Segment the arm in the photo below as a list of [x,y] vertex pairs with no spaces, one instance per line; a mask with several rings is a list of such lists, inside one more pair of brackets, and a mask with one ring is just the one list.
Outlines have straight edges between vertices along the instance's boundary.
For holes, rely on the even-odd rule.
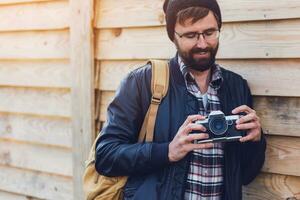
[[242,142],[241,147],[242,152],[241,153],[242,181],[244,185],[249,184],[259,173],[264,163],[265,158],[266,142],[261,126],[259,117],[256,115],[256,111],[252,109],[253,107],[252,98],[250,90],[246,81],[245,81],[244,85],[244,89],[245,93],[244,93],[246,105],[241,106],[233,110],[233,113],[245,112],[247,115],[241,118],[238,123],[237,128],[241,130],[247,130],[247,136],[243,137],[240,141]]
[[120,88],[117,90],[115,98],[108,107],[107,120],[105,126],[101,132],[101,136],[97,142],[96,147],[96,161],[95,166],[98,172],[107,176],[128,176],[132,174],[145,174],[165,166],[169,163],[168,158],[168,143],[137,143],[138,134],[144,119],[145,114],[142,108],[144,101],[141,100],[146,95],[151,96],[150,88],[143,87],[141,82],[147,82],[147,80],[138,80],[135,74],[131,72],[126,79],[122,81]]

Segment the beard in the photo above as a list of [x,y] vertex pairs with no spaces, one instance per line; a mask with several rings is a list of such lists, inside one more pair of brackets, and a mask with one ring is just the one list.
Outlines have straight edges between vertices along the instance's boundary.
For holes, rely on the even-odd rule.
[[[181,57],[184,63],[188,68],[198,71],[202,72],[211,69],[213,65],[214,67],[217,51],[218,51],[219,43],[215,48],[209,47],[205,48],[205,49],[194,47],[190,50],[186,52],[181,49],[178,44],[175,38],[175,44],[177,48],[179,56]],[[207,53],[210,55],[206,58],[194,58],[194,54],[198,54],[196,53]]]

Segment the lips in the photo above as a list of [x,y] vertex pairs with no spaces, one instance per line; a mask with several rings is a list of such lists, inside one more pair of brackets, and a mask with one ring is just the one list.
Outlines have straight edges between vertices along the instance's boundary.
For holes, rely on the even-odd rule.
[[210,53],[211,52],[199,52],[192,54],[195,55],[193,56],[198,58],[201,57],[199,58],[209,57]]

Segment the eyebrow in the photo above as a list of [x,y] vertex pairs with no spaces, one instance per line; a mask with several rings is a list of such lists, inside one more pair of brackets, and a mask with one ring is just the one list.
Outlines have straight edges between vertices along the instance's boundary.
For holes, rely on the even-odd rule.
[[[209,28],[201,32],[202,33],[209,31],[218,30],[218,28],[212,28],[214,27],[210,28]],[[182,33],[182,35],[184,35],[194,33],[200,33],[196,31],[190,31],[188,32]]]

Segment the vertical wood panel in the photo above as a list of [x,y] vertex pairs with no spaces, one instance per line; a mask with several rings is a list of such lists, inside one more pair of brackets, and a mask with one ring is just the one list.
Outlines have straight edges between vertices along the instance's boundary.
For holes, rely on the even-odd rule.
[[92,141],[92,137],[94,130],[94,67],[93,28],[92,24],[93,16],[93,0],[70,0],[71,18],[71,61],[73,78],[72,93],[72,116],[73,122],[72,126],[73,134],[73,167],[74,193],[73,195],[74,199],[82,200],[84,197],[82,186],[82,177],[84,170],[84,165],[87,158]]

